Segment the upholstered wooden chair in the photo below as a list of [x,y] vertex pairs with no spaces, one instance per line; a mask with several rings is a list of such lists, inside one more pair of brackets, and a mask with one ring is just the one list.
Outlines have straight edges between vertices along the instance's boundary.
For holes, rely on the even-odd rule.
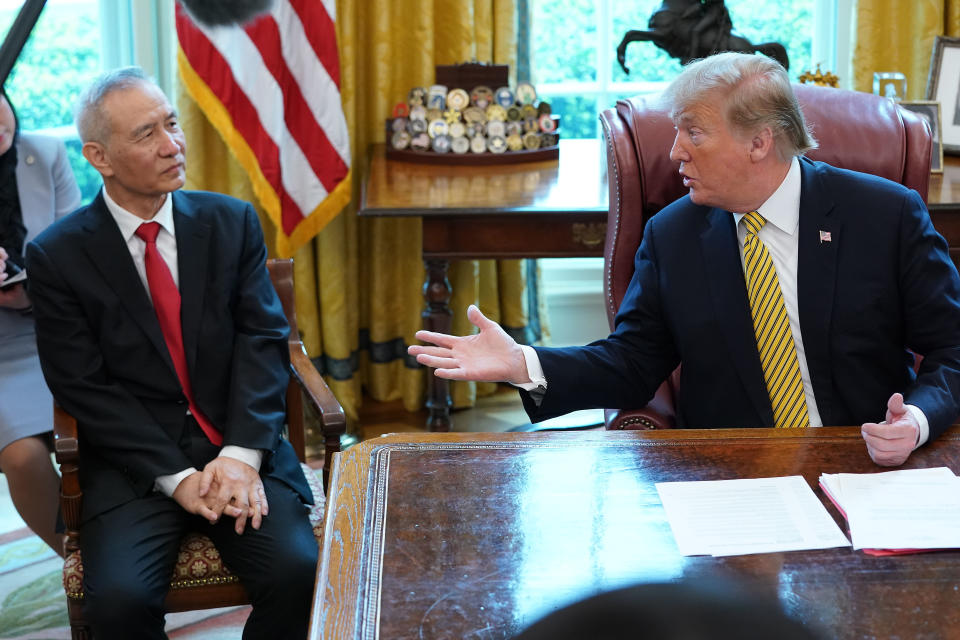
[[[340,437],[345,433],[345,417],[342,408],[308,357],[299,336],[295,315],[292,260],[269,260],[267,264],[273,284],[279,296],[290,327],[289,347],[291,364],[291,377],[286,396],[288,437],[302,463],[305,459],[305,397],[310,411],[316,412],[325,447],[322,488],[313,471],[303,465],[316,502],[309,517],[319,544],[321,538],[324,497],[333,453],[340,451]],[[62,475],[61,504],[67,537],[63,580],[67,597],[72,639],[87,640],[92,637],[84,615],[83,572],[79,535],[82,492],[79,481],[79,458],[77,424],[74,418],[58,407],[54,409],[55,451]],[[237,577],[225,566],[210,539],[198,533],[190,533],[184,537],[165,603],[168,612],[184,611],[247,604],[249,600]]]
[[[633,273],[634,257],[641,240],[645,222],[666,205],[686,194],[675,163],[668,158],[675,134],[671,119],[654,101],[638,97],[619,101],[615,107],[600,114],[608,157],[609,206],[605,252],[605,307],[611,328]],[[820,147],[807,156],[839,167],[877,175],[906,185],[926,199],[930,174],[932,141],[929,126],[917,115],[896,105],[893,101],[870,94],[810,85],[795,85],[794,90]],[[649,429],[677,427],[676,400],[679,393],[680,368],[662,384],[645,409],[632,411],[607,410],[605,418],[608,429]]]

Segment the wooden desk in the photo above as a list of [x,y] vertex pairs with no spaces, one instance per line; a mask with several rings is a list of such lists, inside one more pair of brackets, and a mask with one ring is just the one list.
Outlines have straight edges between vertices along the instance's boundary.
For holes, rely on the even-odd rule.
[[[857,427],[801,430],[745,429],[616,432],[392,435],[363,442],[334,458],[310,637],[331,639],[508,638],[547,612],[598,591],[637,582],[695,580],[712,574],[746,580],[777,596],[787,612],[825,633],[825,638],[954,638],[960,628],[960,551],[877,558],[846,548],[716,558],[679,556],[653,483],[801,474],[814,488],[820,473],[880,471],[868,458]],[[912,455],[907,467],[944,466],[960,471],[960,429],[956,428]],[[844,521],[819,490],[814,490],[846,532]]]
[[[606,231],[607,201],[606,155],[599,140],[561,140],[559,160],[518,164],[474,166],[410,163],[386,160],[385,144],[372,145],[361,197],[359,216],[421,216],[423,233],[423,256],[426,266],[424,328],[449,334],[453,315],[449,307],[451,288],[447,275],[450,260],[464,259],[602,256]],[[431,431],[448,431],[451,427],[449,382],[431,375],[427,403],[429,414],[427,425]]]

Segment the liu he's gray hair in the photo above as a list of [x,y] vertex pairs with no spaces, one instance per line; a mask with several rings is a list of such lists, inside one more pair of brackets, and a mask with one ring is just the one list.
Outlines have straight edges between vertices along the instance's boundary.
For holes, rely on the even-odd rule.
[[112,92],[153,83],[140,67],[126,67],[109,71],[99,76],[82,94],[75,109],[75,121],[81,141],[85,143],[92,141],[105,143],[111,131],[111,126],[102,107],[104,99]]
[[769,126],[773,133],[779,157],[784,161],[817,147],[792,88],[786,72],[778,62],[765,56],[729,52],[690,62],[661,96],[673,119],[697,104],[711,103],[722,105],[728,124],[739,133],[749,135]]

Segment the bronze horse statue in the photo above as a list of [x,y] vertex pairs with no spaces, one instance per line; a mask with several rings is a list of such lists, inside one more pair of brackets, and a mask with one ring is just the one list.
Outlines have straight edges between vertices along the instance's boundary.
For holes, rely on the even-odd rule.
[[768,42],[755,45],[733,30],[729,13],[722,0],[664,0],[648,21],[648,30],[632,30],[627,32],[617,48],[617,58],[625,73],[630,74],[625,64],[626,47],[632,41],[649,41],[664,50],[672,57],[678,58],[683,65],[693,59],[700,58],[722,51],[760,52],[776,60],[788,70],[789,62],[786,50],[782,44],[775,42]]

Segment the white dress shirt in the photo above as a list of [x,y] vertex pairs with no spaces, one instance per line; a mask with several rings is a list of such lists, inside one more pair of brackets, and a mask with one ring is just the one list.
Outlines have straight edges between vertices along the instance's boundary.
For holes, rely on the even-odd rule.
[[[135,234],[140,225],[147,221],[124,209],[113,200],[104,187],[102,192],[106,206],[117,225],[127,246],[140,279],[149,297],[150,293],[144,261],[146,243]],[[156,240],[157,249],[169,269],[175,284],[179,287],[178,259],[175,229],[172,207],[172,198],[168,196],[150,222],[158,222],[161,227]],[[218,455],[236,459],[249,465],[259,472],[263,451],[232,445],[225,445]],[[164,476],[157,476],[154,487],[170,497],[181,481],[198,470],[193,466],[178,473]]]
[[[786,176],[778,188],[757,210],[767,222],[757,234],[759,238],[767,248],[777,273],[790,326],[796,348],[807,408],[811,427],[821,427],[822,423],[814,394],[807,363],[799,321],[797,278],[799,247],[799,216],[801,189],[801,172],[798,159],[794,156]],[[521,344],[531,382],[519,386],[528,391],[547,385],[538,357],[532,347]],[[920,432],[916,447],[926,442],[929,436],[929,424],[921,409],[913,405],[904,405],[918,421]],[[747,230],[738,224],[745,213],[732,213],[737,227],[738,243],[742,268],[746,269],[743,262],[743,245]]]

